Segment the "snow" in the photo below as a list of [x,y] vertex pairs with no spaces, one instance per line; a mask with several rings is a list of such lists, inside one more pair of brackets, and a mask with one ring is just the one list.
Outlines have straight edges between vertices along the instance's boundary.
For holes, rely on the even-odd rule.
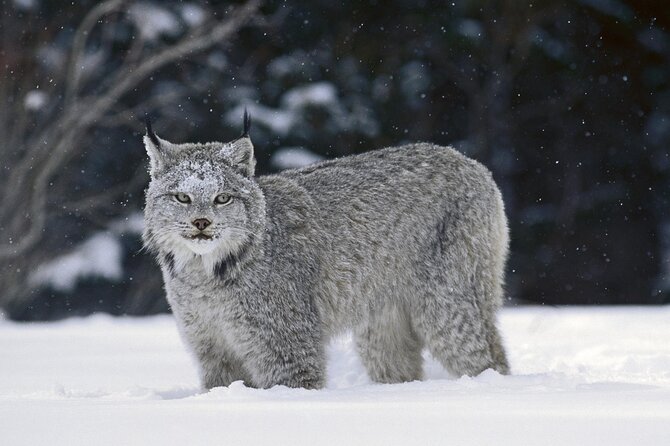
[[289,109],[301,109],[309,106],[326,107],[337,105],[337,91],[334,85],[328,82],[317,82],[294,88],[285,93],[282,98],[283,106]]
[[34,111],[41,109],[47,102],[47,96],[44,92],[37,90],[30,90],[25,96],[24,101],[24,105],[27,110]]
[[13,3],[17,9],[24,10],[35,10],[38,5],[38,1],[36,0],[13,0]]
[[[304,131],[316,123],[310,123],[316,109],[325,112],[326,119],[318,125],[330,133],[350,132],[354,129],[370,137],[378,136],[379,125],[370,105],[364,99],[346,100],[341,97],[335,85],[329,82],[310,82],[293,87],[280,95],[278,108],[259,103],[254,91],[245,87],[232,89],[225,96],[227,100],[239,103],[227,112],[224,117],[227,124],[237,127],[240,125],[240,118],[246,108],[252,118],[252,140],[253,138],[253,129],[259,127],[268,129],[272,133],[281,137],[285,137],[293,133],[304,136]],[[283,63],[277,63],[275,68],[280,71]],[[416,73],[406,73],[411,77]]]
[[109,227],[110,231],[116,234],[133,234],[137,235],[142,234],[144,227],[144,217],[142,212],[133,212],[125,216],[109,223]]
[[181,31],[181,27],[176,17],[168,10],[151,3],[145,2],[132,4],[128,10],[129,16],[144,39],[155,40],[164,35],[171,36],[175,36]]
[[188,3],[181,5],[180,13],[184,21],[191,27],[195,27],[199,26],[205,22],[206,18],[206,13],[203,8],[198,5],[194,3]]
[[29,278],[32,285],[48,285],[59,291],[72,291],[80,278],[94,277],[101,277],[113,281],[121,279],[123,271],[122,266],[122,248],[117,238],[109,233],[101,232],[94,235],[69,253],[56,258],[39,266]]
[[337,97],[337,90],[333,84],[326,82],[315,82],[293,88],[284,93],[281,98],[281,107],[277,109],[244,100],[239,106],[233,108],[226,114],[225,119],[230,125],[237,126],[244,109],[248,111],[252,118],[252,125],[259,124],[269,129],[275,134],[285,136],[296,126],[302,122],[301,115],[307,107],[325,108],[341,120],[346,119],[347,113]]
[[284,147],[276,150],[272,155],[270,161],[271,166],[279,170],[288,169],[299,168],[316,163],[325,159],[323,156],[314,153],[303,147]]
[[319,67],[327,63],[329,56],[326,52],[318,50],[312,50],[308,52],[298,49],[282,55],[274,59],[268,64],[266,69],[269,76],[276,79],[285,79],[291,77],[305,79],[311,79],[318,76],[319,72]]
[[484,33],[483,25],[479,21],[471,19],[463,19],[458,22],[457,30],[459,34],[470,39],[476,40],[480,39]]
[[124,255],[120,239],[123,235],[128,234],[136,236],[142,234],[144,227],[144,218],[142,213],[134,212],[110,222],[107,230],[98,232],[75,247],[68,253],[59,256],[38,266],[30,276],[29,281],[34,286],[48,286],[55,290],[67,292],[74,289],[79,280],[97,277],[112,281],[119,281],[123,275],[123,267],[122,263]]
[[240,127],[240,117],[246,109],[252,118],[252,132],[257,123],[269,129],[275,134],[286,136],[289,132],[296,121],[295,111],[291,110],[274,109],[261,104],[249,103],[245,103],[242,105],[235,107],[224,116],[229,125]]
[[428,356],[425,381],[391,385],[370,383],[348,336],[330,344],[327,388],[319,391],[277,387],[267,390],[246,389],[240,382],[200,394],[194,365],[180,343],[173,318],[166,316],[138,319],[101,316],[50,323],[23,324],[0,320],[0,430],[3,444],[24,445],[266,444],[279,445],[345,444],[349,445],[438,444],[620,445],[641,444],[666,444],[670,434],[670,307],[566,308],[504,308],[500,320],[514,375],[505,377],[488,370],[478,377],[453,379]]

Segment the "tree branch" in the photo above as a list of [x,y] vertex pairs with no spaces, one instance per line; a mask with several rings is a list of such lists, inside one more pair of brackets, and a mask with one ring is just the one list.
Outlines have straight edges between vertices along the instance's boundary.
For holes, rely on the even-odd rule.
[[[25,229],[26,214],[14,216],[11,227],[21,227],[21,238],[17,241],[11,240],[9,244],[0,247],[0,259],[15,257],[25,252],[38,242],[45,227],[46,199],[49,182],[56,171],[70,158],[81,149],[76,143],[84,133],[108,112],[126,94],[159,69],[180,59],[194,55],[224,41],[236,32],[252,18],[260,6],[261,0],[251,0],[232,12],[226,20],[217,22],[208,29],[189,36],[134,66],[123,66],[118,69],[109,88],[98,96],[91,96],[80,98],[76,96],[76,82],[69,87],[70,103],[66,103],[63,114],[41,133],[35,142],[44,140],[53,145],[48,151],[40,144],[29,145],[25,155],[10,177],[11,184],[17,186],[6,192],[2,206],[6,213],[10,208],[14,214],[17,197],[24,197],[29,192],[28,206],[29,226]],[[73,60],[75,64],[85,45],[85,36],[100,16],[121,4],[123,0],[112,0],[104,3],[87,17],[80,27],[77,48],[73,49]],[[28,174],[36,176],[31,188],[27,189],[26,179]]]
[[80,78],[80,69],[78,65],[85,48],[90,33],[100,18],[120,8],[128,0],[108,0],[94,7],[85,17],[76,31],[73,40],[72,48],[66,72],[65,87],[65,102],[66,106],[70,105],[76,96],[78,90]]
[[112,104],[154,72],[166,65],[182,58],[202,51],[227,38],[248,22],[260,5],[260,0],[251,0],[232,13],[232,17],[224,22],[217,23],[207,33],[194,35],[175,45],[165,49],[157,54],[150,57],[131,70],[117,73],[112,84],[110,90],[97,99],[92,100],[86,114],[80,124],[81,126],[88,125],[99,118],[103,112],[109,109]]

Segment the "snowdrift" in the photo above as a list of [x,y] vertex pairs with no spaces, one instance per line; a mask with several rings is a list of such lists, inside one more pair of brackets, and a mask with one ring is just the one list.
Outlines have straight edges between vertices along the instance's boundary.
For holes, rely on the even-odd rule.
[[424,381],[393,385],[371,384],[348,337],[339,338],[329,347],[329,376],[327,389],[316,391],[278,387],[267,390],[248,389],[241,383],[200,393],[195,367],[182,345],[170,316],[132,319],[101,316],[50,323],[20,324],[0,320],[0,437],[3,445],[107,445],[238,444],[271,445],[514,444],[571,445],[592,444],[621,445],[640,444],[661,445],[670,442],[670,307],[575,308],[534,308],[504,308],[500,320],[514,375],[503,377],[490,370],[475,378],[452,378],[427,355]]

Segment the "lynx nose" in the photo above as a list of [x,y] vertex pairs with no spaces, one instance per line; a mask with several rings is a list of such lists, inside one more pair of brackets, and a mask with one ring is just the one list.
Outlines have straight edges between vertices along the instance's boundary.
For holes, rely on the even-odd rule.
[[198,229],[202,231],[203,230],[208,227],[211,223],[212,222],[208,219],[204,218],[200,218],[192,221],[192,224]]

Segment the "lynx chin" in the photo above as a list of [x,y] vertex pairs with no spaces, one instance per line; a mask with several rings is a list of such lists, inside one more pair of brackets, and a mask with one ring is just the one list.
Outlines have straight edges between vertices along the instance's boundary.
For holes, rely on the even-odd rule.
[[422,351],[424,347],[454,375],[476,375],[490,367],[504,374],[510,371],[496,323],[496,310],[500,307],[508,242],[508,229],[500,192],[486,167],[450,148],[423,143],[383,149],[256,178],[253,146],[249,136],[249,118],[245,111],[243,136],[231,142],[174,144],[155,136],[148,121],[144,142],[150,158],[150,182],[146,194],[144,242],[160,262],[168,299],[183,339],[198,360],[203,388],[208,389],[242,379],[249,386],[264,388],[276,385],[319,389],[325,385],[325,347],[330,338],[346,330],[352,330],[358,350],[371,379],[385,384],[422,379]]

